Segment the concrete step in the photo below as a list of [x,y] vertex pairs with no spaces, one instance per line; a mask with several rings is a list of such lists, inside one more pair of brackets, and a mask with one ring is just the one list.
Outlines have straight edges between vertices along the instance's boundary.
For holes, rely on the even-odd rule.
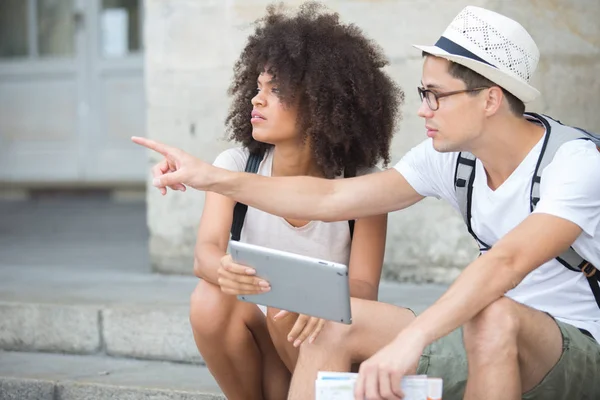
[[104,354],[113,356],[194,363],[201,363],[201,358],[195,346],[188,320],[189,296],[198,280],[192,277],[166,276],[154,274],[100,269],[96,270],[52,267],[15,267],[3,266],[0,270],[0,349],[19,351],[36,351],[78,354]]
[[[188,317],[190,294],[197,283],[197,278],[181,276],[168,276],[130,271],[59,268],[13,266],[3,265],[0,269],[0,349],[16,351],[67,353],[72,354],[103,355],[141,359],[171,361],[199,364],[203,361],[194,344]],[[386,302],[409,307],[419,312],[434,301],[445,290],[445,286],[389,283],[383,282],[380,291],[380,299]]]
[[85,356],[33,353],[0,352],[0,400],[78,400],[82,399],[109,400],[119,399],[126,400],[220,400],[225,399],[218,386],[207,369],[203,366],[153,361],[128,360],[102,356]]

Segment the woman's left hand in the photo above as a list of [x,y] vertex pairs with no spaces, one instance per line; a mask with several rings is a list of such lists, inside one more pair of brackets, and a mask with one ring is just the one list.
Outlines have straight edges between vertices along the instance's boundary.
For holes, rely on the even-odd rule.
[[[289,342],[293,342],[293,347],[298,347],[308,338],[308,343],[312,343],[324,327],[326,320],[301,314],[299,314],[298,317],[287,338]],[[288,311],[283,310],[274,315],[274,320],[277,321],[283,319],[292,314]]]

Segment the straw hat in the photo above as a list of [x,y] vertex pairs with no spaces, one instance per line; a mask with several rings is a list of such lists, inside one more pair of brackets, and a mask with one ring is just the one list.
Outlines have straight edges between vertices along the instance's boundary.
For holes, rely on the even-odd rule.
[[454,19],[441,36],[434,46],[413,46],[427,53],[444,58],[464,66],[480,74],[511,93],[525,103],[532,101],[540,94],[538,90],[531,86],[529,82],[537,66],[539,59],[539,51],[533,39],[523,27],[517,22],[497,13],[478,7],[466,6]]

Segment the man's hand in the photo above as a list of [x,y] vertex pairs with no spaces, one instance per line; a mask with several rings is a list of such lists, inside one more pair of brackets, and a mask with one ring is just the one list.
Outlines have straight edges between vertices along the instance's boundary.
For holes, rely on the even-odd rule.
[[206,190],[211,171],[215,167],[187,153],[180,149],[166,145],[156,141],[140,137],[132,137],[133,142],[159,153],[165,158],[152,168],[153,178],[153,185],[157,187],[164,196],[167,192],[167,187],[173,190],[186,191],[186,185],[199,190]]
[[256,272],[253,268],[234,263],[230,255],[225,255],[221,260],[220,266],[218,270],[218,283],[222,292],[231,295],[243,295],[258,294],[266,292],[270,290],[270,286],[268,282],[260,278],[255,276]]
[[[293,347],[298,347],[309,337],[309,344],[314,342],[314,341],[322,329],[325,323],[324,319],[313,317],[301,314],[298,317],[287,338],[289,342],[293,342]],[[281,320],[292,314],[288,311],[282,310],[273,317],[275,321]]]
[[403,399],[404,395],[401,389],[401,381],[404,376],[415,374],[418,363],[425,346],[422,340],[417,336],[403,333],[408,331],[404,331],[396,339],[373,355],[373,356],[362,363],[359,369],[359,375],[356,381],[354,397],[357,400],[370,399]]

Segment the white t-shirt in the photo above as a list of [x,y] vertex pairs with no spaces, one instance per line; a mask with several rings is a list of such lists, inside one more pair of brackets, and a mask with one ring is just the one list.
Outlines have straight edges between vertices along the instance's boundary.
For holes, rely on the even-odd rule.
[[[301,227],[295,227],[282,218],[248,206],[247,212],[241,234],[240,241],[252,244],[340,263],[348,266],[351,242],[349,225],[348,221],[333,222],[311,221]],[[214,162],[215,166],[234,171],[244,171],[249,154],[245,148],[232,148],[221,153]],[[269,150],[265,154],[257,173],[264,176],[271,176],[273,157],[273,151]],[[358,176],[378,170],[376,168],[357,171]]]
[[[581,256],[596,266],[600,266],[600,153],[591,141],[575,140],[566,143],[560,147],[552,161],[543,171],[540,189],[540,199],[534,212],[554,215],[568,220],[578,225],[583,231],[572,246]],[[507,292],[507,296],[521,303],[550,314],[559,320],[588,331],[600,342],[600,311],[587,280],[581,272],[571,271],[554,259],[530,272],[517,287]],[[543,142],[542,138],[503,184],[494,191],[489,188],[485,171],[481,162],[477,160],[472,195],[471,222],[474,233],[485,243],[492,245],[523,221],[530,213],[530,193],[531,183]],[[454,185],[454,175],[458,152],[440,153],[433,148],[432,140],[428,139],[408,152],[395,167],[419,194],[445,199],[460,212]]]

